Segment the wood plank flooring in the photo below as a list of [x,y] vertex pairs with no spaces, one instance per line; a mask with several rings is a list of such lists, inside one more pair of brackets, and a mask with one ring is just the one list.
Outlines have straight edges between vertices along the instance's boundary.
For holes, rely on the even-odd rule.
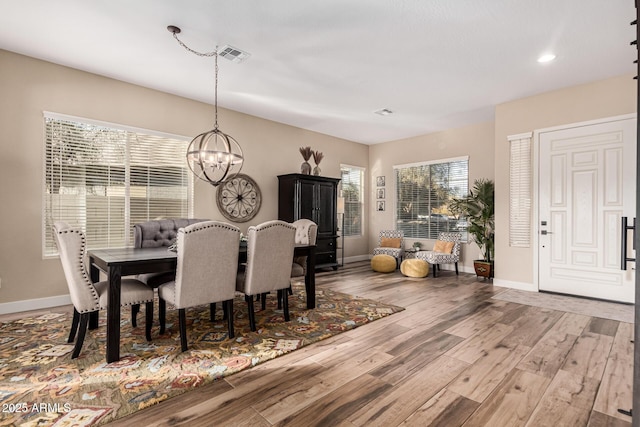
[[438,278],[412,279],[403,277],[400,273],[382,274],[372,272],[367,261],[348,265],[337,272],[325,272],[317,274],[317,286],[403,306],[405,311],[320,342],[141,411],[110,424],[114,426],[147,425],[170,426],[445,426],[631,426],[631,417],[618,413],[617,408],[630,409],[632,404],[633,325],[626,323],[493,299],[493,295],[505,291],[472,275],[443,271]]

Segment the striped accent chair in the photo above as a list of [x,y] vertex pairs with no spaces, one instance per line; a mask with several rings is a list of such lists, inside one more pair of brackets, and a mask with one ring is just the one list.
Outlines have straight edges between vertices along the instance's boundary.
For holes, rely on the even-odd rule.
[[[462,233],[452,232],[440,232],[433,251],[420,251],[416,253],[415,258],[423,260],[433,265],[432,269],[434,279],[437,275],[437,271],[440,264],[454,264],[456,275],[458,275],[458,263],[460,258]],[[447,245],[440,245],[439,242],[445,242],[453,243],[450,252],[440,250],[439,245],[443,247]]]
[[373,251],[373,256],[382,254],[393,256],[396,260],[397,268],[399,268],[402,259],[404,255],[404,232],[400,230],[382,230],[379,235],[378,246]]

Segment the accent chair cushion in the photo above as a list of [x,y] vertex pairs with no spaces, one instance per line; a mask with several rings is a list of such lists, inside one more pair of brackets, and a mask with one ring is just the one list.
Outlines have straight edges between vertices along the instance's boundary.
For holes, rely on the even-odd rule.
[[433,250],[434,252],[438,252],[447,254],[451,254],[454,244],[454,242],[444,241],[440,240],[436,240]]
[[384,273],[390,273],[395,271],[397,267],[397,263],[396,258],[389,255],[379,254],[372,257],[371,263],[371,267],[373,271]]
[[400,248],[401,243],[401,239],[399,238],[392,238],[382,237],[380,241],[380,246],[382,247],[395,248]]
[[422,278],[428,276],[429,272],[429,265],[427,262],[420,259],[405,259],[402,263],[400,268],[401,272],[404,276],[418,278]]

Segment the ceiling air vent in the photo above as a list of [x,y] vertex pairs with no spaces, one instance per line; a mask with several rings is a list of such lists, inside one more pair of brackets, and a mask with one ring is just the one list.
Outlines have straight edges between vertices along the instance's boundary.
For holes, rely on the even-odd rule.
[[247,59],[250,55],[250,54],[239,49],[228,45],[224,45],[219,51],[219,56],[223,57],[235,63],[240,63]]

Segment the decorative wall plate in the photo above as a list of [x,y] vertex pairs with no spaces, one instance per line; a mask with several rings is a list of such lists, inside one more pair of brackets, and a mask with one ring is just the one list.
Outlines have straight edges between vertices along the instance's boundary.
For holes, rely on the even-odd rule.
[[239,174],[220,185],[217,190],[216,200],[219,211],[223,214],[223,216],[233,222],[247,222],[256,216],[260,209],[261,205],[261,193],[258,185],[252,178],[244,174]]

